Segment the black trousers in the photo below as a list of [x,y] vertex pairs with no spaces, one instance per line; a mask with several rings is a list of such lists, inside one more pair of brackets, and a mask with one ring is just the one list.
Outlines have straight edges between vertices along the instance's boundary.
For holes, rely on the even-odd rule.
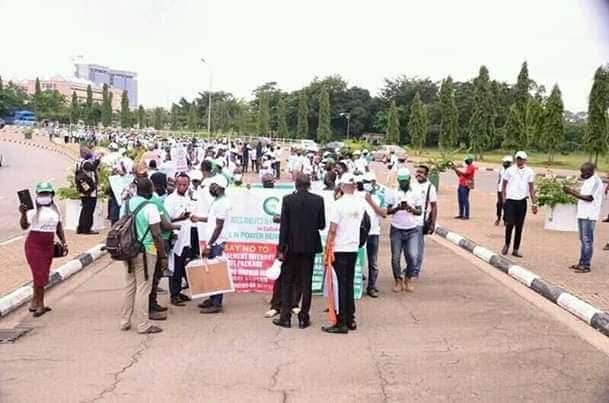
[[93,224],[93,217],[96,205],[97,199],[94,197],[81,197],[81,201],[82,207],[79,218],[79,224],[77,230],[78,233],[85,233],[91,231]]
[[513,250],[519,250],[521,242],[524,223],[527,210],[527,199],[519,200],[515,200],[507,199],[504,204],[504,220],[506,225],[505,228],[505,245],[510,246],[512,237],[512,233],[515,229]]
[[289,320],[291,316],[291,310],[294,305],[294,298],[302,292],[302,301],[299,319],[304,320],[309,320],[309,313],[311,304],[312,292],[312,279],[315,254],[310,254],[288,253],[287,259],[282,267],[281,280],[281,307],[280,312],[282,320]]
[[337,316],[337,326],[345,326],[353,322],[355,310],[354,293],[354,280],[355,266],[357,258],[357,252],[335,252],[335,256],[334,269],[337,276],[338,284],[338,294],[339,300],[338,302],[339,312]]
[[496,211],[497,220],[500,220],[502,216],[504,203],[503,199],[502,192],[497,192],[497,196]]

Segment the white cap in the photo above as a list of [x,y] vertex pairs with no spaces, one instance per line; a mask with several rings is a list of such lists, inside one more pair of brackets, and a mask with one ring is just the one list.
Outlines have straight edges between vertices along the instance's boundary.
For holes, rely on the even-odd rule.
[[195,180],[202,181],[203,177],[202,172],[199,170],[193,170],[189,172],[188,173],[188,174],[191,180]]
[[402,167],[404,168],[400,168],[397,172],[397,177],[398,181],[410,178],[410,171],[406,168]]
[[376,174],[375,176],[374,172],[368,172],[364,174],[364,180],[367,181],[371,182],[372,181],[376,181]]
[[362,154],[367,154],[369,151],[366,149],[365,148],[362,152],[364,153]]
[[228,186],[228,180],[224,175],[220,174],[216,175],[215,175],[212,177],[211,184],[215,184],[220,187],[224,189],[226,189]]
[[348,184],[353,184],[355,183],[355,179],[353,175],[350,173],[344,173],[339,180],[339,184],[341,185]]
[[511,155],[508,155],[503,157],[502,162],[508,162],[512,163],[513,161],[513,159]]
[[518,159],[526,160],[528,159],[527,156],[526,152],[522,151],[518,151],[515,156],[517,160]]
[[353,151],[353,155],[359,155],[362,153],[358,150],[354,150],[356,151]]

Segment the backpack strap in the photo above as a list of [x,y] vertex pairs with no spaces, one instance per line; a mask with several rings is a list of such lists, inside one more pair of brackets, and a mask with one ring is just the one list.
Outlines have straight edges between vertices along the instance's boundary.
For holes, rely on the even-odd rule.
[[[430,183],[429,183],[426,194],[425,209],[425,216],[427,216],[428,212],[428,208],[429,200],[430,196],[429,196],[432,184]],[[423,218],[426,219],[426,217]]]

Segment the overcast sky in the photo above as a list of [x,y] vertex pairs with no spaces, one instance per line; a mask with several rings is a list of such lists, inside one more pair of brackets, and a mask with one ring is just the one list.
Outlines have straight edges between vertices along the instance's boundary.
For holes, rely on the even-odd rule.
[[268,0],[142,0],[138,1],[110,0],[0,0],[1,74],[5,80],[73,74],[72,58],[80,54],[89,62],[135,71],[139,74],[139,101],[146,106],[167,105],[181,96],[192,98],[197,92],[208,88],[209,71],[199,58],[210,60],[213,73],[213,87],[249,99],[254,88],[267,81],[277,81],[284,90],[299,89],[317,76],[340,74],[351,84],[367,88],[376,95],[385,78],[402,74],[440,80],[449,74],[459,81],[475,77],[481,63],[488,67],[493,78],[514,83],[523,60],[528,60],[530,77],[549,88],[557,82],[562,90],[566,108],[574,111],[585,110],[595,68],[609,61],[609,16],[605,0],[522,0],[500,1],[485,0],[365,1],[310,0],[304,1]]

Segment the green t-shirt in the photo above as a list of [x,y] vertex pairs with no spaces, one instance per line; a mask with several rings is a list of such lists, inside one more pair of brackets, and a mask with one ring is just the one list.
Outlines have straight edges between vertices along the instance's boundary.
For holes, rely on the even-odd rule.
[[[149,220],[151,215],[156,215],[156,218],[160,218],[160,214],[154,203],[150,200],[148,200],[140,196],[135,196],[127,201],[123,206],[121,214],[122,215],[126,214],[126,206],[128,202],[129,211],[133,212],[136,209],[144,202],[150,202],[147,206],[143,207],[138,213],[135,218],[136,222],[136,231],[138,240],[141,240],[146,252],[146,253],[154,255],[157,253],[150,228]],[[154,211],[150,212],[148,206],[152,207]],[[156,213],[152,214],[147,213],[147,209],[149,213]]]
[[[167,212],[164,206],[164,202],[162,201],[160,197],[155,194],[150,200],[157,208],[162,219],[163,219],[163,217],[171,221]],[[171,231],[161,229],[161,236],[163,240],[169,240],[171,236]]]

